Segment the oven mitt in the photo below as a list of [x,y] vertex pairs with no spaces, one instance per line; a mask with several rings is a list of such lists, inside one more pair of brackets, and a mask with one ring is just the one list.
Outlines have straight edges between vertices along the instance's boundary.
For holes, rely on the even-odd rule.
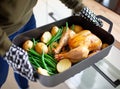
[[102,21],[98,18],[96,16],[89,8],[85,7],[81,9],[80,12],[76,12],[76,14],[73,9],[73,15],[78,16],[80,16],[90,22],[91,22],[97,26],[102,27],[103,25]]
[[82,0],[60,0],[61,2],[65,4],[68,8],[72,9],[73,15],[78,16],[80,16],[90,22],[91,22],[97,26],[102,27],[103,25],[102,21],[98,18],[96,16],[91,10],[82,4]]
[[7,51],[4,57],[4,58],[13,69],[15,72],[32,81],[36,81],[35,77],[34,76],[34,70],[29,61],[27,52],[25,51],[21,48],[13,44],[12,44],[8,52]]

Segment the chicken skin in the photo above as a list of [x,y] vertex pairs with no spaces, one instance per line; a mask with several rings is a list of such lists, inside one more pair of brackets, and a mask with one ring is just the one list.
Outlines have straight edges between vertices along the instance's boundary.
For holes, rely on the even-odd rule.
[[[55,58],[59,61],[61,59],[66,58],[70,59],[73,63],[75,63],[79,61],[88,57],[90,51],[100,50],[102,45],[102,41],[95,35],[88,30],[82,30],[82,31],[76,34],[74,34],[71,38],[69,35],[70,32],[67,33],[67,35],[63,35],[61,38],[59,44],[61,45],[58,45],[56,49],[59,49],[59,52],[55,53]],[[62,49],[60,48],[63,48],[66,43],[67,43],[70,49],[68,52],[63,52],[63,54],[60,50]],[[64,40],[65,39],[67,40]]]
[[89,53],[89,51],[87,47],[85,46],[79,46],[69,51],[64,53],[56,54],[55,57],[58,61],[61,59],[67,58],[68,59],[73,63],[75,63],[85,58],[87,58],[87,57]]

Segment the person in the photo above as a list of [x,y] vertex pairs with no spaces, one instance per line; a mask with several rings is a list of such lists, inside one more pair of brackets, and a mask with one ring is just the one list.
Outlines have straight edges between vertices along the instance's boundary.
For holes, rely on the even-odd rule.
[[[36,28],[35,20],[33,12],[33,7],[36,5],[37,1],[38,0],[1,0],[0,3],[0,89],[5,82],[8,74],[9,67],[8,64],[13,68],[14,72],[15,78],[20,88],[21,89],[28,89],[29,87],[28,80],[30,80],[34,82],[37,81],[37,80],[33,71],[34,71],[34,69],[30,63],[28,59],[28,55],[26,51],[12,43],[12,41],[16,35],[20,34],[26,31],[28,31],[34,28]],[[90,8],[88,8],[82,4],[82,0],[59,0],[66,6],[71,9],[72,9],[74,15],[78,15],[92,22],[97,26],[102,26],[102,24],[101,20],[97,18],[95,14],[88,9]]]
[[[11,1],[7,0],[1,0],[0,3],[0,87],[2,87],[2,86],[5,82],[6,81],[9,69],[8,63],[4,60],[2,56],[4,52],[11,43],[11,42],[14,38],[17,35],[23,32],[36,28],[36,23],[34,15],[32,10],[35,5],[37,2],[37,0],[9,0]],[[19,74],[15,72],[14,71],[14,76],[17,83],[20,89],[25,89],[29,88],[28,80]],[[8,36],[9,38],[9,39],[7,38]]]
[[[23,26],[25,27],[20,28],[20,30],[16,32],[15,33],[10,35],[9,38],[12,42],[13,39],[16,35],[29,30],[36,28],[36,23],[35,19],[34,14],[33,14],[30,19],[27,23],[27,24]],[[0,57],[0,78],[1,76],[0,81],[0,88],[2,86],[6,79],[8,74],[9,68],[9,67],[6,61],[2,59],[4,58]],[[17,82],[17,83],[21,89],[27,89],[29,87],[28,82],[28,80],[20,75],[16,73],[14,73],[15,79]]]

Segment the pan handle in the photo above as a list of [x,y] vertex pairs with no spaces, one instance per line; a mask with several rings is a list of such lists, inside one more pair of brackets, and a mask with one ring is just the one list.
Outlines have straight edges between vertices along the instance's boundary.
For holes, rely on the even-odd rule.
[[102,71],[94,64],[91,66],[104,77],[111,85],[115,88],[120,85],[120,80],[118,79],[114,81],[113,81],[104,73],[102,72],[104,71]]
[[[120,79],[115,80],[117,81],[113,81],[104,73],[102,72],[104,71],[102,71],[94,64],[91,66],[104,77],[112,86],[116,88],[116,87],[120,85]],[[111,33],[113,25],[113,24],[110,20],[105,17],[101,15],[97,15],[97,17],[103,20],[109,24],[110,25],[108,31],[110,33]]]
[[111,21],[105,17],[101,15],[97,15],[97,17],[103,20],[109,24],[109,27],[108,32],[111,33],[113,25],[112,21]]

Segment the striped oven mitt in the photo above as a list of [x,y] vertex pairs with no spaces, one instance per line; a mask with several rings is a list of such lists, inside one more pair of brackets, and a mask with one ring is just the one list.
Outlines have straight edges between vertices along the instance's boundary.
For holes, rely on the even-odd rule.
[[29,61],[27,52],[25,51],[21,48],[13,44],[12,45],[9,50],[8,53],[7,51],[4,57],[4,58],[7,62],[13,69],[15,72],[32,81],[36,81],[36,78],[34,76],[34,70]]

